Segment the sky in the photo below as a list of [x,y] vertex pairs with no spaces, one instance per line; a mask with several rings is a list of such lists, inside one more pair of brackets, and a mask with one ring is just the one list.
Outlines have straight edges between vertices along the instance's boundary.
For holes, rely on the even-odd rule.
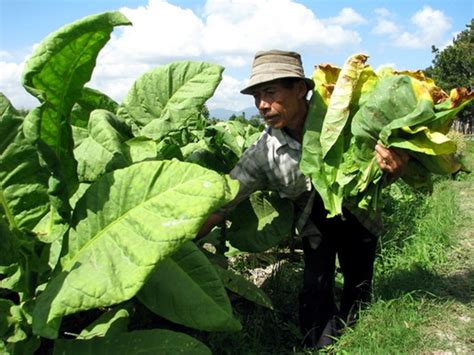
[[474,0],[398,0],[362,0],[356,1],[334,0],[164,0],[0,0],[0,92],[6,95],[16,108],[32,108],[39,102],[22,88],[21,80],[24,64],[39,43],[49,34],[63,26],[86,16],[106,11],[120,11],[132,22],[134,26],[116,27],[110,40],[100,53],[91,80],[86,86],[100,90],[120,103],[132,85],[140,75],[157,66],[180,60],[206,61],[225,67],[223,78],[214,95],[207,103],[209,109],[222,108],[238,111],[253,105],[253,98],[239,93],[247,81],[254,55],[257,51],[269,49],[293,50],[301,53],[306,76],[311,77],[315,65],[328,63],[341,67],[350,55],[361,52],[369,55],[368,63],[376,70],[383,66],[390,66],[398,70],[411,70],[424,69],[432,64],[434,56],[431,49],[433,45],[441,49],[449,45],[458,33],[464,30],[474,16]]

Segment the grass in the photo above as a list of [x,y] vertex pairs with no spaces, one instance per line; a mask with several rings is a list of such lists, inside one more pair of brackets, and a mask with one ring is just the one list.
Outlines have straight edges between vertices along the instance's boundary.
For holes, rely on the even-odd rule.
[[[388,206],[386,217],[389,224],[388,232],[382,237],[381,248],[376,265],[376,273],[374,281],[374,302],[362,315],[356,327],[348,330],[328,352],[340,352],[374,354],[396,354],[400,353],[417,354],[442,352],[459,353],[468,353],[474,351],[473,342],[473,321],[472,300],[474,282],[472,267],[473,214],[472,201],[474,194],[473,174],[464,174],[454,180],[449,179],[437,180],[432,194],[427,197],[416,194],[411,196],[398,185],[405,198],[397,200],[393,206]],[[474,142],[467,142],[464,163],[469,167],[474,167]]]
[[[430,195],[413,191],[402,183],[393,184],[385,193],[387,203],[383,212],[388,232],[381,238],[374,279],[374,299],[370,307],[362,311],[356,327],[346,329],[340,338],[323,352],[342,354],[388,354],[465,353],[474,352],[473,303],[474,274],[472,270],[473,259],[473,213],[474,179],[473,174],[463,174],[453,178],[438,179]],[[268,310],[239,299],[234,300],[234,308],[244,327],[242,332],[230,334],[217,333],[207,334],[203,340],[217,354],[255,354],[312,353],[301,348],[301,335],[298,328],[297,311],[299,289],[302,282],[302,258],[297,256],[288,260],[273,271],[262,286],[274,303],[274,311]],[[267,252],[265,260],[256,256],[239,260],[239,270],[245,271],[247,267],[266,266],[282,259]],[[463,161],[467,167],[474,168],[474,142],[466,142],[463,153]],[[341,275],[337,275],[337,284],[341,284]]]

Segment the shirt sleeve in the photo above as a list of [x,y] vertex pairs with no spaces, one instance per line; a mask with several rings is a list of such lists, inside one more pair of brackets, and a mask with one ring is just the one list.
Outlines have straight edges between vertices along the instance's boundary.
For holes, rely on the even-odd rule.
[[220,213],[225,213],[239,204],[254,192],[268,188],[268,180],[265,171],[266,161],[265,163],[263,155],[265,150],[262,146],[261,148],[262,142],[258,141],[258,142],[246,150],[236,165],[229,174],[231,178],[239,181],[239,191],[236,197],[227,205],[218,212]]

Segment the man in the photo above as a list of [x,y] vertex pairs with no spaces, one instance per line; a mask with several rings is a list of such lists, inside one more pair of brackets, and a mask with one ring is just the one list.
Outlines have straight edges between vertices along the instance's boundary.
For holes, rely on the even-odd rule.
[[[308,109],[307,93],[314,88],[314,82],[304,75],[301,59],[299,53],[276,50],[257,52],[254,60],[250,80],[241,93],[253,96],[257,107],[267,126],[258,141],[246,151],[229,175],[240,182],[239,194],[228,208],[234,206],[255,191],[264,189],[277,191],[281,197],[293,200],[297,214],[296,225],[303,242],[305,264],[303,289],[300,295],[300,323],[307,347],[320,347],[327,345],[335,334],[335,316],[346,324],[355,314],[359,307],[370,300],[371,288],[376,242],[374,223],[358,211],[344,210],[344,218],[339,217],[327,219],[323,203],[312,187],[310,179],[304,176],[299,168],[303,131]],[[406,163],[406,156],[377,145],[374,152],[380,168],[392,181],[400,175]],[[335,260],[337,254],[344,278],[344,288],[339,310],[335,303],[334,294]],[[214,213],[205,223],[197,237],[202,237],[224,218],[222,213]]]

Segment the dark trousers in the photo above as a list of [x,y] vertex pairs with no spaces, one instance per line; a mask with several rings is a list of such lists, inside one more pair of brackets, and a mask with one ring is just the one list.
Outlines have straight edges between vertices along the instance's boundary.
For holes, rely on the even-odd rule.
[[[338,217],[326,219],[327,213],[320,199],[314,205],[311,218],[322,234],[322,241],[316,249],[312,249],[307,239],[303,238],[304,259],[305,263],[303,287],[300,297],[300,307],[299,312],[301,329],[305,338],[305,344],[312,347],[316,346],[327,323],[335,316],[344,324],[350,323],[356,319],[357,312],[362,305],[370,301],[374,259],[376,250],[377,238],[364,227],[358,221],[350,212],[344,209],[344,218]],[[344,282],[341,301],[338,308],[335,302],[334,293],[336,255],[344,278]]]

